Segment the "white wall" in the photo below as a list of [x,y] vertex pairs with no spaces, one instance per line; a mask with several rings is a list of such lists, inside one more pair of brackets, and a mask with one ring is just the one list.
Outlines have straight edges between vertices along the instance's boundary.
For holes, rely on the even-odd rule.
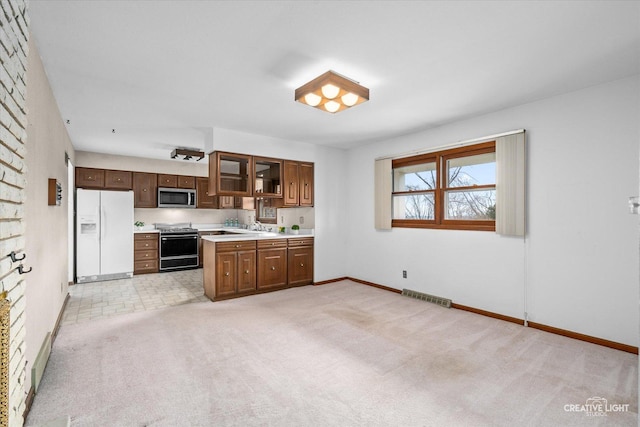
[[[27,390],[31,384],[31,368],[47,332],[52,332],[68,292],[68,196],[68,172],[65,163],[65,150],[73,160],[74,151],[46,76],[38,51],[30,38],[27,74],[28,88],[26,97],[28,114],[26,163],[27,167],[27,178],[25,211],[26,224],[26,253],[25,266],[34,268],[27,276],[26,297],[26,328]],[[54,178],[62,184],[62,204],[58,206],[48,206],[48,178]]]
[[[349,152],[348,165],[349,196],[348,201],[348,275],[399,289],[407,288],[450,298],[457,303],[523,319],[526,310],[531,321],[631,345],[638,346],[639,254],[638,217],[628,213],[627,198],[638,193],[640,92],[640,75],[443,126],[415,134],[354,149]],[[501,237],[489,232],[406,229],[375,231],[373,224],[373,166],[375,157],[430,148],[521,128],[527,129],[528,159],[528,233],[526,240]],[[402,279],[401,270],[408,270],[408,279]]]
[[[215,128],[213,138],[213,150],[249,154],[268,157],[314,162],[314,207],[310,213],[310,208],[286,209],[284,213],[286,226],[300,216],[308,218],[302,228],[314,227],[315,231],[314,262],[315,282],[346,276],[346,236],[344,232],[346,199],[347,195],[344,189],[346,173],[346,152],[342,150],[223,129]],[[207,165],[203,163],[148,159],[83,152],[77,151],[76,156],[76,166],[155,172],[201,176],[208,176]],[[135,218],[147,222],[181,222],[184,218],[189,221],[202,223],[223,221],[229,214],[223,210],[135,209]]]

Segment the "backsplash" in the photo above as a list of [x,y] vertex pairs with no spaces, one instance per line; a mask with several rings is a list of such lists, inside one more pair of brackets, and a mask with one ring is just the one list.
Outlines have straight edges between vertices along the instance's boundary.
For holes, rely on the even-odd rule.
[[[211,209],[159,208],[155,209],[145,208],[134,209],[134,220],[143,222],[147,225],[152,225],[156,223],[209,223],[224,224],[226,218],[230,218],[237,219],[242,224],[250,225],[255,219],[255,210],[219,209]],[[278,209],[278,224],[264,224],[267,226],[279,227],[283,226],[289,228],[294,224],[298,224],[303,229],[311,229],[315,228],[315,214],[313,206],[303,208],[286,208]],[[303,217],[303,221],[299,220]]]

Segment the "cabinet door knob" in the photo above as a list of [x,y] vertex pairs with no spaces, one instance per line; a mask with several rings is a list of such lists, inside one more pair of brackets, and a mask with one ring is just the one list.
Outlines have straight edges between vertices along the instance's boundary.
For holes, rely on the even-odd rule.
[[225,276],[229,276],[230,274],[231,273],[227,272],[226,271]]
[[245,272],[244,270],[245,274],[249,274],[249,270],[245,270]]
[[148,247],[149,246],[148,242],[146,245],[145,243],[145,247]]
[[145,257],[149,257],[149,254],[145,254]]
[[274,267],[273,265],[271,268],[272,271],[275,271],[276,269],[275,265]]
[[144,187],[143,192],[147,192],[147,189],[145,188]]
[[235,245],[236,248],[238,248],[242,245],[236,244],[238,245]]
[[304,264],[302,263],[300,263],[300,267],[304,267]]

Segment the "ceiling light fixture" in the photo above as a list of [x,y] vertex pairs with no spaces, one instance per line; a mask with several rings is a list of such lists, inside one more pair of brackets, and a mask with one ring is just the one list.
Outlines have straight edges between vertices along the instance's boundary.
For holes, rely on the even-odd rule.
[[181,149],[177,148],[179,149],[174,149],[171,154],[171,158],[174,159],[178,156],[184,156],[184,160],[191,160],[193,157],[197,161],[201,160],[204,156],[204,152],[190,149]]
[[332,71],[328,71],[295,90],[295,100],[327,112],[334,113],[342,111],[348,108],[369,100],[369,89],[352,80]]

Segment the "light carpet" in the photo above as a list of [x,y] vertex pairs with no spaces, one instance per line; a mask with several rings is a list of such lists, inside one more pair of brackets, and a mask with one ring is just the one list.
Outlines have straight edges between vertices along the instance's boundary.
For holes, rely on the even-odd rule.
[[[637,425],[638,356],[454,309],[447,309],[353,282],[345,281],[319,286],[309,286],[214,303],[201,302],[61,327],[26,425],[35,426],[70,414],[72,426],[533,426]],[[578,410],[594,397],[603,399],[620,410],[592,416]]]

